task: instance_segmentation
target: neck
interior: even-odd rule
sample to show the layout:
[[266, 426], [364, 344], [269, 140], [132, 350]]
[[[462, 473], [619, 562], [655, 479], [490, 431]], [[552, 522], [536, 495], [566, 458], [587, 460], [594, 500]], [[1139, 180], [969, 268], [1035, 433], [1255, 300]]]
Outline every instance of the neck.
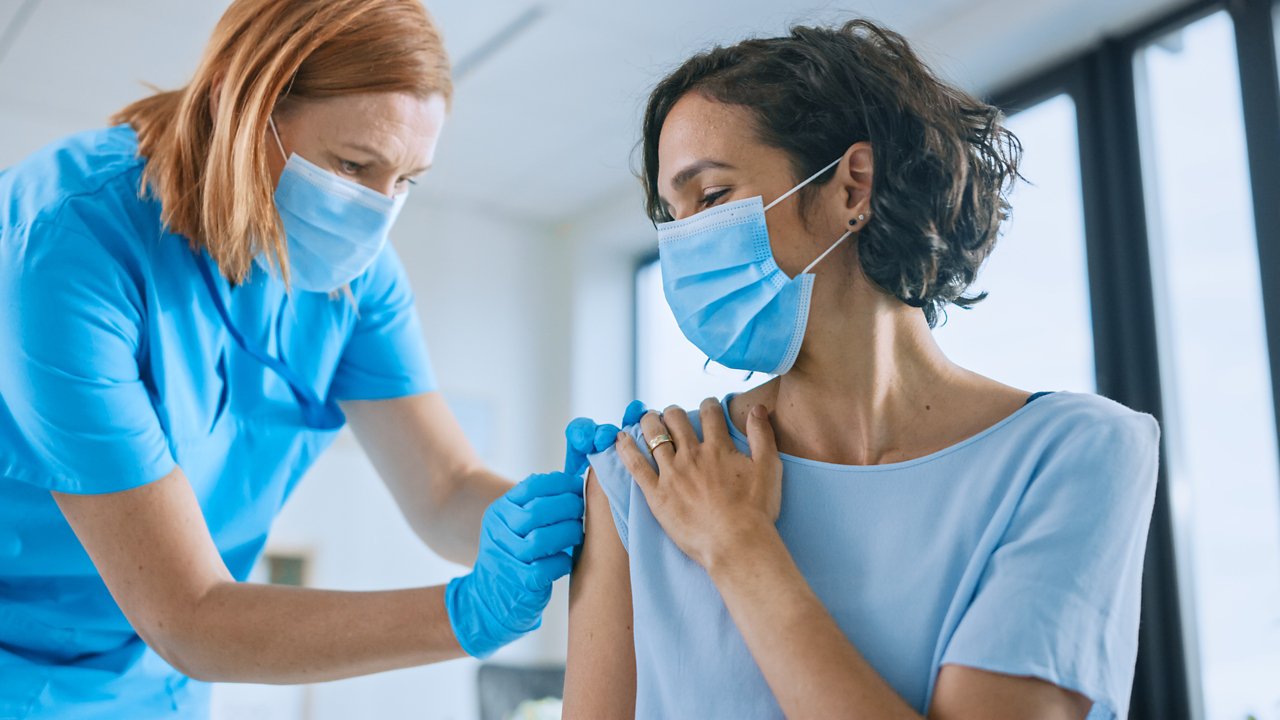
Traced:
[[793, 369], [773, 383], [772, 404], [780, 451], [795, 455], [839, 464], [862, 465], [890, 462], [915, 456], [933, 418], [944, 412], [947, 399], [968, 374], [948, 360], [937, 345], [921, 311], [905, 305], [862, 282], [861, 287], [815, 299], [815, 311], [810, 318], [804, 347]]

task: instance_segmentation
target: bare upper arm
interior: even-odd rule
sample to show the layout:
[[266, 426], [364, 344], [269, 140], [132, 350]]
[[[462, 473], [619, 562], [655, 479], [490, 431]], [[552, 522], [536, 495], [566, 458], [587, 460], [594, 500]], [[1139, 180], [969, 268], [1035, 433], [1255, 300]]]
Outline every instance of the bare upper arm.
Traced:
[[940, 720], [959, 720], [971, 718], [982, 718], [988, 720], [1016, 719], [1033, 717], [1043, 720], [1080, 720], [1087, 717], [1093, 702], [1083, 695], [1035, 677], [1007, 675], [966, 666], [949, 664], [942, 667], [939, 672], [928, 716]]
[[636, 676], [632, 616], [632, 602], [628, 557], [615, 528], [607, 499], [592, 469], [588, 475], [586, 489], [585, 542], [576, 558], [576, 565], [571, 576], [568, 660], [565, 684], [563, 717], [567, 720], [582, 718], [607, 720], [634, 717]]
[[174, 646], [188, 630], [195, 607], [210, 589], [223, 582], [235, 582], [218, 552], [196, 498], [183, 472], [177, 467], [163, 478], [139, 487], [115, 493], [82, 495], [53, 492], [53, 497], [130, 623], [144, 640], [171, 663], [175, 662]]

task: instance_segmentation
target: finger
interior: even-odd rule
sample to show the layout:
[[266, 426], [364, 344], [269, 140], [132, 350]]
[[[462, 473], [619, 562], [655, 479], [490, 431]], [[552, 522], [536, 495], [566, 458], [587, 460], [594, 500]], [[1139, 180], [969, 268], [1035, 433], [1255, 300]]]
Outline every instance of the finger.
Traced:
[[597, 427], [595, 422], [588, 418], [576, 418], [567, 425], [565, 432], [566, 446], [565, 472], [574, 475], [580, 475], [586, 468], [586, 455], [591, 453], [593, 437]]
[[677, 452], [696, 449], [700, 441], [690, 422], [686, 411], [679, 406], [671, 405], [664, 410], [661, 416], [662, 421], [677, 447]]
[[617, 452], [625, 467], [642, 490], [652, 486], [657, 482], [658, 476], [648, 458], [641, 450], [630, 433], [623, 432], [618, 435], [617, 446]]
[[572, 559], [565, 553], [558, 554], [536, 560], [529, 564], [536, 587], [530, 588], [532, 590], [541, 590], [550, 587], [555, 580], [569, 574], [572, 568]]
[[502, 509], [504, 503], [512, 507], [516, 507], [500, 498], [493, 506], [498, 518], [498, 522], [485, 523], [485, 530], [495, 546], [511, 559], [519, 560], [521, 549], [525, 542], [524, 538], [509, 527], [506, 516]]
[[596, 426], [593, 442], [593, 448], [595, 453], [604, 452], [615, 445], [617, 435], [620, 431], [618, 427], [610, 424]]
[[582, 519], [585, 507], [583, 497], [572, 492], [558, 495], [537, 497], [523, 506], [513, 505], [504, 515], [504, 520], [510, 529], [520, 535], [526, 535], [537, 528], [554, 525], [561, 522]]
[[710, 397], [703, 400], [700, 406], [699, 415], [702, 427], [703, 443], [725, 446], [731, 445], [727, 425], [722, 406], [716, 398]]
[[557, 472], [532, 475], [519, 483], [506, 493], [505, 498], [518, 505], [524, 505], [536, 497], [556, 495], [571, 492], [581, 495], [583, 488], [582, 477], [567, 473]]
[[748, 443], [753, 461], [758, 462], [780, 462], [777, 449], [775, 435], [769, 418], [767, 409], [762, 405], [755, 405], [748, 414], [747, 424], [748, 436]]
[[639, 423], [641, 418], [647, 411], [645, 404], [639, 400], [634, 400], [625, 408], [622, 424], [623, 428], [635, 425]]
[[[646, 443], [650, 443], [662, 435], [669, 434], [668, 430], [657, 412], [649, 411], [642, 418], [640, 423]], [[660, 473], [666, 468], [678, 450], [673, 443], [662, 443], [659, 447], [651, 449], [650, 453], [658, 464]]]
[[525, 537], [525, 541], [520, 547], [517, 557], [524, 562], [529, 562], [555, 554], [564, 552], [583, 542], [584, 536], [582, 520], [559, 522], [554, 525], [534, 529]]

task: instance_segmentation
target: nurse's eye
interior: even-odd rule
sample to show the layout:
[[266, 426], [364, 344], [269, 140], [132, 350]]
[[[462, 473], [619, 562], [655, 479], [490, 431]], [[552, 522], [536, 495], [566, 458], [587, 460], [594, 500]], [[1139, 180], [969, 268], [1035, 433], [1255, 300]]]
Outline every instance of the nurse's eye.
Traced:
[[362, 165], [351, 161], [344, 160], [340, 160], [339, 163], [340, 170], [345, 174], [352, 175], [360, 174], [366, 167]]
[[709, 207], [715, 203], [718, 200], [725, 196], [730, 192], [730, 188], [724, 188], [704, 194], [700, 202], [700, 207]]

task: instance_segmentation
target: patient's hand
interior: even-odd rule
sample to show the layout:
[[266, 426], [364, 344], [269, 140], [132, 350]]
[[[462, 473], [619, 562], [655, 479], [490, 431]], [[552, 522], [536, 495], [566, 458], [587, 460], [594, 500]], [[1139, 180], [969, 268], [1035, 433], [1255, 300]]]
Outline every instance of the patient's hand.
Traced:
[[766, 408], [757, 404], [748, 414], [747, 431], [751, 457], [738, 451], [730, 437], [724, 414], [717, 399], [709, 398], [700, 405], [703, 438], [700, 442], [684, 410], [672, 405], [660, 416], [651, 410], [640, 419], [645, 440], [651, 444], [665, 434], [672, 439], [652, 449], [659, 469], [655, 474], [645, 455], [628, 433], [620, 434], [616, 449], [643, 492], [654, 515], [670, 538], [691, 558], [708, 570], [742, 543], [760, 533], [776, 533], [775, 523], [780, 513], [782, 466]]

